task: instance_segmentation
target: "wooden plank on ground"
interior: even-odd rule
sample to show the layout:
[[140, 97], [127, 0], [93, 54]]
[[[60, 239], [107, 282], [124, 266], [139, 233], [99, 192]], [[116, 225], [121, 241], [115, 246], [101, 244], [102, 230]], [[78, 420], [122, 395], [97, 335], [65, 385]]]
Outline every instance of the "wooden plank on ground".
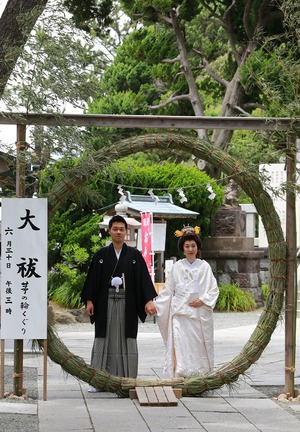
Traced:
[[154, 389], [154, 391], [157, 397], [160, 406], [168, 406], [169, 404], [168, 400], [162, 387], [160, 386], [155, 386]]
[[178, 388], [173, 388], [173, 391], [175, 395], [178, 399], [181, 398], [182, 398], [182, 389]]
[[159, 402], [153, 387], [145, 387], [145, 391], [148, 398], [149, 404], [151, 406], [159, 406]]
[[[141, 406], [177, 406], [178, 402], [175, 391], [171, 386], [150, 386], [148, 387], [135, 387], [135, 390], [130, 390], [129, 395], [132, 400], [137, 398]], [[182, 397], [182, 392], [179, 388], [178, 397]]]
[[163, 386], [163, 389], [168, 400], [169, 404], [169, 406], [176, 406], [178, 405], [178, 401], [175, 395], [171, 386]]
[[129, 397], [131, 400], [136, 399], [137, 399], [137, 394], [136, 389], [129, 389]]
[[149, 403], [148, 398], [146, 394], [145, 389], [144, 387], [136, 387], [136, 392], [138, 400], [141, 406], [149, 405]]

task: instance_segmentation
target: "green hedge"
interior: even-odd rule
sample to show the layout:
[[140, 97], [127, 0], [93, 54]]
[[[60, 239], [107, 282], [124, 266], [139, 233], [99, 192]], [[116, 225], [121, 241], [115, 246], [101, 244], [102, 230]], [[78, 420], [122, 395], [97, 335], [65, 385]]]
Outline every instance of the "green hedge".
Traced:
[[220, 284], [219, 288], [220, 292], [216, 305], [215, 309], [218, 311], [226, 311], [228, 312], [233, 311], [237, 312], [238, 311], [250, 311], [256, 309], [256, 304], [254, 298], [252, 294], [240, 288], [238, 284]]

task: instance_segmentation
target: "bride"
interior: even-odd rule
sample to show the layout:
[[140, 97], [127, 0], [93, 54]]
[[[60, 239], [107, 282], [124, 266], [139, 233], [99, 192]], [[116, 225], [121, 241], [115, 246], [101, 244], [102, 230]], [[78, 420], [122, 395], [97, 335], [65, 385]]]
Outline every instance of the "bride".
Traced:
[[210, 266], [206, 261], [200, 258], [201, 241], [198, 235], [200, 228], [185, 227], [182, 231], [176, 231], [175, 235], [180, 236], [178, 248], [186, 256], [174, 264], [169, 273], [165, 284], [161, 292], [156, 298], [154, 302], [157, 318], [157, 322], [165, 344], [166, 350], [164, 372], [164, 377], [187, 377], [202, 374], [213, 369], [214, 362], [213, 325], [213, 310], [219, 294], [217, 283]]

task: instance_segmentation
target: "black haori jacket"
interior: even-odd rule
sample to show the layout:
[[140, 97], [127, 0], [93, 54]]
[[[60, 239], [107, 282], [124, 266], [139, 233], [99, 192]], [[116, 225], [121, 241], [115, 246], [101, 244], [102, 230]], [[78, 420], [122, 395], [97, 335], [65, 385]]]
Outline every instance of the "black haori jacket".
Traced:
[[[92, 300], [94, 307], [94, 316], [90, 318], [92, 323], [95, 322], [95, 337], [106, 337], [108, 290], [111, 285], [111, 280], [112, 276], [120, 276], [125, 275], [125, 338], [136, 338], [138, 329], [138, 316], [143, 323], [146, 320], [145, 305], [148, 301], [153, 299], [157, 295], [147, 268], [146, 263], [140, 251], [123, 243], [123, 245], [118, 264], [116, 267], [117, 260], [113, 245], [113, 244], [102, 248], [97, 251], [92, 259], [82, 291], [81, 295], [82, 301], [86, 304], [88, 300]], [[123, 284], [119, 289], [123, 289]]]

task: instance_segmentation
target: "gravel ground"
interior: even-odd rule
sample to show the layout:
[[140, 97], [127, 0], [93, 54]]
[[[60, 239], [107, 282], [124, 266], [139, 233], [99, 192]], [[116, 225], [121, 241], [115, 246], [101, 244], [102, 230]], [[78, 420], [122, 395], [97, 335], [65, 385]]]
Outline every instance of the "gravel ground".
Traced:
[[282, 401], [277, 399], [280, 394], [281, 394], [283, 389], [282, 386], [251, 386], [266, 395], [267, 397], [271, 399], [277, 404], [283, 408], [292, 415], [295, 416], [300, 422], [300, 400], [284, 400]]
[[[38, 368], [24, 367], [24, 387], [26, 390], [26, 399], [14, 397], [8, 394], [13, 390], [13, 366], [5, 365], [4, 372], [5, 394], [7, 397], [3, 399], [0, 399], [0, 403], [27, 404], [33, 404], [37, 405], [38, 393]], [[28, 414], [28, 415], [13, 413], [1, 413], [0, 432], [14, 432], [18, 431], [27, 432], [39, 432], [38, 419], [38, 415]], [[13, 363], [13, 356], [10, 354], [6, 354], [5, 357], [7, 363]]]

